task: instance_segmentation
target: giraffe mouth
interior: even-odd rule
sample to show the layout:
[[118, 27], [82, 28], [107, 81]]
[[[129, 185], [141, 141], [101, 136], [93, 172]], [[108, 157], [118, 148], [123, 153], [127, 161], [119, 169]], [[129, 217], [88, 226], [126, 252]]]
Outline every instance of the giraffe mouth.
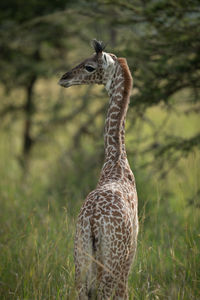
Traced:
[[65, 80], [61, 78], [58, 82], [58, 84], [62, 86], [63, 87], [67, 88], [71, 86], [72, 84], [71, 85], [70, 81]]

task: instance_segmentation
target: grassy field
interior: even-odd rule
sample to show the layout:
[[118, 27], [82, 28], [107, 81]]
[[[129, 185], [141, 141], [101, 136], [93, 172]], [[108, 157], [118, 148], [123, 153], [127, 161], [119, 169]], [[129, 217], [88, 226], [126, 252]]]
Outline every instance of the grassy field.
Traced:
[[[83, 200], [89, 191], [95, 187], [100, 166], [96, 165], [88, 172], [90, 157], [94, 158], [96, 149], [91, 144], [78, 152], [69, 158], [62, 154], [63, 144], [57, 148], [50, 145], [42, 150], [35, 150], [32, 166], [25, 178], [17, 161], [17, 152], [20, 148], [19, 137], [14, 131], [6, 130], [0, 132], [0, 234], [0, 299], [52, 299], [75, 299], [76, 293], [74, 287], [73, 238], [77, 214]], [[138, 166], [144, 161], [142, 150], [146, 145], [141, 145], [135, 157], [129, 156], [131, 165], [136, 174], [136, 179], [139, 198], [139, 206], [140, 228], [137, 255], [130, 274], [129, 283], [130, 299], [175, 299], [195, 300], [200, 299], [200, 212], [198, 194], [200, 187], [200, 154], [196, 151], [181, 159], [176, 169], [172, 168], [165, 178], [159, 179], [159, 171], [153, 171], [152, 166], [142, 169]], [[165, 131], [175, 130], [179, 134], [186, 132], [186, 136], [196, 129], [197, 121], [194, 116], [190, 120], [186, 115], [180, 124], [178, 118], [174, 113], [165, 127]], [[159, 108], [153, 108], [147, 112], [147, 116], [155, 122], [155, 126], [159, 126], [166, 113]], [[151, 129], [146, 125], [141, 127], [141, 121], [135, 125], [136, 132], [140, 128], [140, 136], [145, 136]], [[137, 135], [128, 130], [127, 141], [128, 150], [132, 148], [132, 135], [136, 139]], [[91, 150], [88, 156], [88, 146]], [[64, 139], [62, 135], [58, 138]]]

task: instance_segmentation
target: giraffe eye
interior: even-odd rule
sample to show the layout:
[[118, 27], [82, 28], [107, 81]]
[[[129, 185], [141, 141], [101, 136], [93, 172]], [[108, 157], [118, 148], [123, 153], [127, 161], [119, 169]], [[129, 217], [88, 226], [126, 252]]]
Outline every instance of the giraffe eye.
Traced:
[[85, 66], [85, 68], [88, 72], [92, 72], [96, 69], [90, 66]]

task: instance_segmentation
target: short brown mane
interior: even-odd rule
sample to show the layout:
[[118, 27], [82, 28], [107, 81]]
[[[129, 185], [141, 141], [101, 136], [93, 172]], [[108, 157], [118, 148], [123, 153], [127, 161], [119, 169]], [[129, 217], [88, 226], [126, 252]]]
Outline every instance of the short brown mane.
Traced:
[[122, 68], [124, 75], [125, 82], [124, 91], [124, 98], [125, 98], [129, 97], [132, 87], [133, 80], [132, 77], [131, 73], [128, 66], [127, 62], [125, 58], [119, 58], [117, 59], [119, 63]]
[[[123, 99], [121, 103], [121, 110], [119, 118], [118, 127], [119, 125], [119, 132], [121, 131], [124, 126], [125, 119], [129, 103], [129, 98], [132, 86], [132, 78], [127, 62], [125, 58], [117, 58], [117, 60], [120, 65], [121, 66], [124, 78], [124, 84]], [[119, 141], [119, 146], [118, 144], [119, 149], [119, 153], [122, 153], [122, 143], [124, 143], [124, 137], [121, 137]]]

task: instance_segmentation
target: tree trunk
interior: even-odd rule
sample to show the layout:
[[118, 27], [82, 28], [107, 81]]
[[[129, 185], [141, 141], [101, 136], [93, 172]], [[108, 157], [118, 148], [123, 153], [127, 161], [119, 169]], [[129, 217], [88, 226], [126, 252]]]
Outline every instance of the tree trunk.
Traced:
[[33, 93], [34, 87], [36, 80], [36, 76], [34, 73], [30, 79], [29, 83], [26, 88], [26, 101], [24, 109], [25, 113], [25, 121], [23, 137], [23, 148], [22, 152], [23, 158], [22, 156], [23, 163], [23, 167], [26, 168], [29, 160], [31, 149], [33, 145], [33, 140], [31, 134], [32, 125], [33, 105]]

